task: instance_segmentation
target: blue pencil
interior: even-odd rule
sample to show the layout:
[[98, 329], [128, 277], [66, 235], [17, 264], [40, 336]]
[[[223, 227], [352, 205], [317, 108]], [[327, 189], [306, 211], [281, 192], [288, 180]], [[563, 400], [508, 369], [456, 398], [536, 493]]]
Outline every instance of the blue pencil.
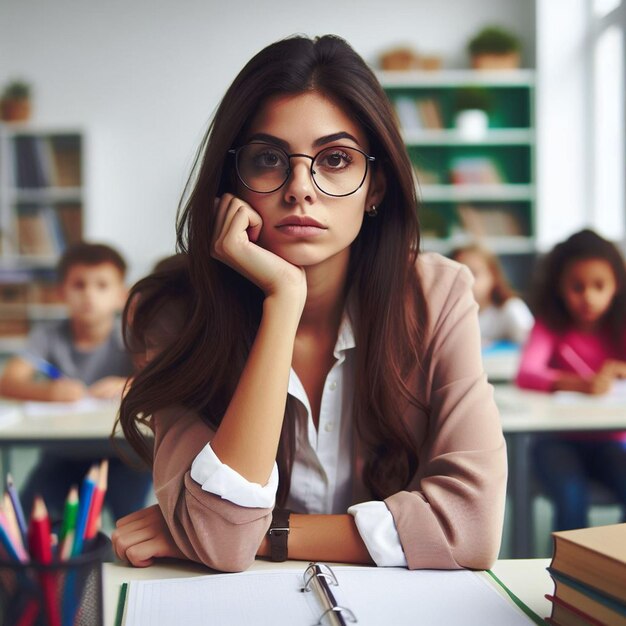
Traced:
[[80, 554], [82, 550], [84, 537], [91, 503], [98, 478], [98, 465], [94, 464], [91, 467], [82, 484], [79, 500], [79, 506], [76, 523], [76, 527], [73, 546], [71, 555], [76, 556]]
[[15, 488], [11, 474], [9, 472], [6, 479], [6, 488], [13, 507], [22, 538], [23, 545], [27, 545], [27, 526], [23, 509], [19, 497]]
[[36, 369], [39, 372], [52, 380], [56, 380], [65, 377], [63, 373], [58, 367], [38, 356], [26, 352], [22, 353], [22, 357], [31, 363]]

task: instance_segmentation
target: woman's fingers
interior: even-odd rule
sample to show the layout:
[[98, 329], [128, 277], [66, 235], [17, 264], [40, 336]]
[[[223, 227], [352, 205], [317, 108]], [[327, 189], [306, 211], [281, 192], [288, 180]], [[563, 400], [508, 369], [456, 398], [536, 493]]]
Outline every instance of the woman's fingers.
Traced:
[[154, 517], [162, 519], [162, 514], [159, 506], [156, 504], [144, 508], [129, 514], [117, 520], [116, 527], [120, 527], [138, 520], [149, 520]]

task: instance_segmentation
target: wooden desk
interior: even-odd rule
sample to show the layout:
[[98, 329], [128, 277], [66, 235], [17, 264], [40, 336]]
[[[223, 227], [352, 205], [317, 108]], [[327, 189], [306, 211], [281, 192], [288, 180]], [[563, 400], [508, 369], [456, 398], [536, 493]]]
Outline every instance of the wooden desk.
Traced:
[[532, 510], [532, 499], [530, 461], [530, 444], [532, 435], [539, 433], [595, 430], [626, 430], [626, 404], [618, 400], [588, 396], [571, 397], [566, 400], [559, 395], [522, 390], [511, 385], [496, 385], [494, 389], [496, 402], [499, 408], [503, 430], [509, 442], [510, 464], [508, 485], [513, 505], [512, 528], [512, 540], [513, 558], [526, 558], [531, 556]]
[[[549, 565], [549, 559], [531, 559], [527, 560], [499, 560], [491, 571], [519, 598], [530, 608], [541, 617], [549, 616], [551, 609], [550, 603], [544, 598], [544, 594], [553, 592], [553, 585], [550, 577], [545, 568]], [[103, 570], [104, 584], [104, 626], [114, 626], [120, 587], [122, 583], [134, 580], [141, 580], [206, 575], [212, 571], [199, 565], [187, 562], [172, 562], [165, 564], [154, 565], [147, 568], [136, 568], [116, 563], [106, 563]], [[273, 569], [280, 567], [291, 567], [303, 570], [303, 562], [288, 561], [283, 564], [257, 560], [250, 569], [254, 570]], [[485, 577], [495, 585], [490, 577], [485, 572], [477, 572], [476, 575]]]

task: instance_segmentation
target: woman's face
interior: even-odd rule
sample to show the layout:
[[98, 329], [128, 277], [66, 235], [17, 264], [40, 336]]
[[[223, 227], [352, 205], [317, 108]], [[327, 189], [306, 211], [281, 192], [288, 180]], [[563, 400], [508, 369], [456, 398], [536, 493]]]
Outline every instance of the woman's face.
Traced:
[[574, 261], [567, 265], [563, 273], [560, 286], [561, 295], [570, 314], [577, 324], [584, 327], [596, 324], [609, 309], [617, 290], [616, 279], [612, 267], [609, 262], [603, 259], [585, 259]]
[[[326, 195], [315, 184], [311, 176], [311, 159], [300, 156], [290, 158], [291, 172], [287, 181], [280, 189], [271, 193], [257, 193], [238, 183], [237, 194], [259, 213], [263, 221], [261, 233], [257, 243], [292, 263], [301, 266], [313, 266], [335, 257], [348, 259], [350, 245], [359, 233], [366, 208], [381, 201], [384, 189], [379, 176], [372, 177], [371, 166], [361, 187], [352, 195], [337, 197]], [[269, 99], [253, 119], [244, 143], [261, 142], [282, 148], [288, 155], [296, 153], [314, 156], [326, 147], [341, 146], [358, 149], [369, 154], [369, 146], [363, 130], [336, 102], [317, 92], [313, 91], [295, 95], [282, 95]], [[340, 151], [332, 151], [317, 175], [321, 182], [324, 168], [343, 167], [348, 164]], [[270, 149], [270, 154], [260, 158], [275, 159]], [[332, 176], [343, 175], [332, 171]]]
[[456, 260], [469, 268], [474, 277], [473, 292], [476, 301], [481, 309], [491, 305], [491, 296], [494, 286], [494, 278], [487, 262], [483, 256], [477, 253], [468, 251], [460, 253], [456, 256]]

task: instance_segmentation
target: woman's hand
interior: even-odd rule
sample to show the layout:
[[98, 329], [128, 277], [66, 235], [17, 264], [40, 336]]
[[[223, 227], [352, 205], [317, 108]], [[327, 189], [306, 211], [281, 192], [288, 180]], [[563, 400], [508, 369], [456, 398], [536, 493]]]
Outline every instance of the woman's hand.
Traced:
[[621, 379], [626, 378], [626, 362], [617, 360], [608, 360], [604, 362], [604, 363], [600, 371], [600, 373], [608, 377], [613, 378], [617, 378]]
[[607, 375], [601, 371], [597, 374], [589, 379], [584, 381], [582, 392], [592, 395], [602, 395], [608, 393], [611, 389], [613, 382], [613, 377]]
[[212, 246], [213, 256], [226, 264], [258, 286], [268, 297], [287, 291], [291, 294], [296, 293], [301, 297], [303, 306], [306, 295], [306, 283], [304, 270], [292, 264], [257, 244], [263, 224], [261, 216], [247, 203], [231, 194], [224, 194], [218, 202], [218, 213], [215, 226], [215, 236]]
[[153, 563], [153, 559], [157, 557], [186, 558], [176, 545], [166, 524], [160, 509], [158, 505], [153, 505], [119, 519], [116, 523], [116, 528], [111, 537], [114, 551], [118, 559], [129, 562], [136, 567], [147, 567]]

